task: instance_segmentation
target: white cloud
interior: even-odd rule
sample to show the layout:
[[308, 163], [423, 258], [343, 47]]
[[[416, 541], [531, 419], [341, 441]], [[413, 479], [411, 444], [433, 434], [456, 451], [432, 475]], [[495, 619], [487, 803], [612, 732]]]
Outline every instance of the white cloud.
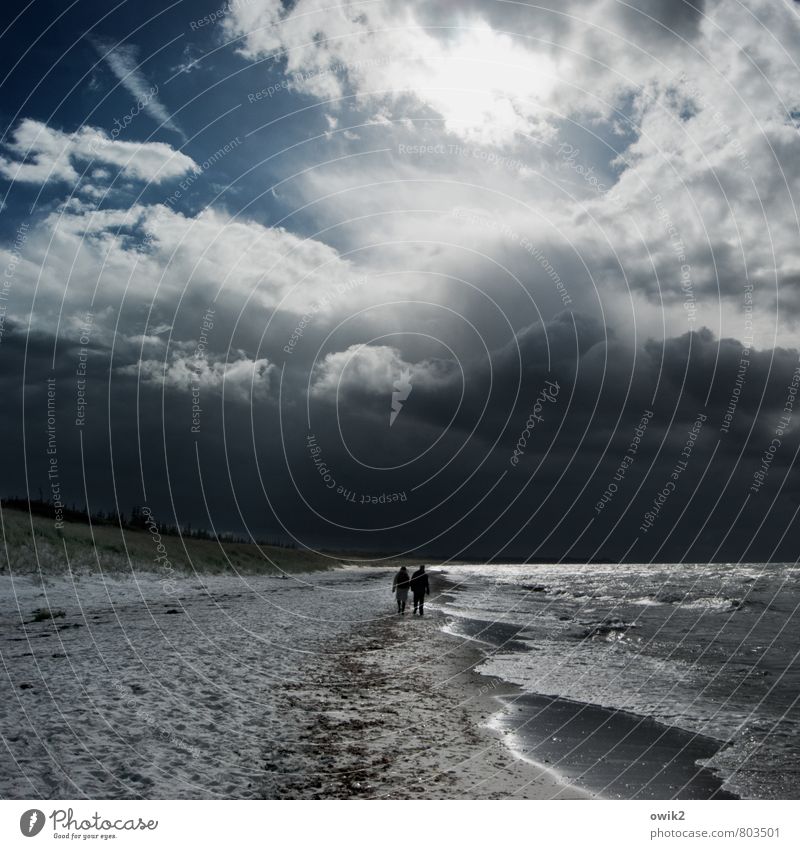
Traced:
[[750, 108], [758, 114], [774, 113], [780, 99], [788, 107], [799, 105], [796, 90], [798, 16], [784, 5], [765, 0], [751, 0], [746, 13], [738, 6], [670, 3], [666, 0], [633, 0], [629, 5], [607, 0], [576, 4], [559, 15], [542, 8], [524, 13], [513, 6], [501, 9], [466, 3], [454, 14], [452, 8], [425, 3], [342, 3], [334, 7], [326, 0], [300, 0], [290, 6], [275, 0], [257, 0], [232, 7], [224, 25], [242, 54], [254, 60], [277, 54], [286, 62], [286, 74], [295, 89], [322, 99], [340, 97], [351, 90], [372, 107], [374, 121], [387, 120], [389, 107], [409, 94], [441, 115], [448, 130], [479, 143], [505, 145], [523, 132], [546, 132], [546, 125], [572, 116], [616, 118], [615, 109], [625, 109], [632, 96], [640, 97], [640, 110], [650, 110], [664, 85], [685, 70], [730, 118], [747, 120]]
[[183, 49], [181, 61], [170, 69], [174, 73], [189, 74], [201, 67], [203, 64], [202, 60], [206, 54], [193, 44], [187, 44]]
[[277, 368], [265, 358], [251, 359], [242, 352], [237, 352], [236, 358], [228, 361], [210, 361], [205, 358], [173, 352], [166, 362], [162, 360], [148, 359], [116, 369], [119, 374], [134, 376], [144, 384], [153, 384], [184, 392], [191, 392], [193, 388], [201, 390], [224, 391], [225, 397], [233, 401], [248, 402], [251, 397], [262, 399], [270, 395], [273, 381], [277, 374]]
[[276, 2], [266, 0], [234, 7], [224, 23], [230, 36], [243, 36], [239, 50], [251, 59], [285, 51], [287, 71], [294, 89], [323, 99], [340, 97], [351, 88], [374, 109], [374, 120], [386, 120], [388, 107], [399, 106], [410, 96], [442, 116], [448, 131], [475, 144], [507, 144], [521, 134], [547, 132], [540, 104], [554, 85], [554, 67], [546, 53], [526, 50], [507, 34], [499, 33], [475, 16], [448, 42], [431, 35], [418, 23], [411, 10], [384, 4], [373, 6], [345, 3], [333, 9], [325, 0], [299, 0], [288, 13]]
[[[150, 326], [175, 325], [171, 343], [196, 340], [200, 314], [218, 298], [220, 313], [232, 320], [238, 316], [244, 345], [257, 344], [267, 316], [275, 308], [297, 315], [316, 305], [316, 322], [326, 322], [355, 299], [367, 296], [368, 286], [360, 285], [364, 274], [327, 245], [246, 219], [233, 219], [222, 210], [206, 209], [194, 216], [185, 216], [165, 206], [135, 205], [129, 209], [96, 209], [76, 200], [32, 225], [17, 257], [0, 249], [0, 263], [15, 262], [13, 313], [26, 321], [31, 309], [33, 326], [52, 331], [60, 314], [62, 331], [68, 315], [82, 315], [93, 299], [93, 311], [126, 308], [116, 335], [96, 324], [92, 342], [118, 345], [123, 338], [133, 339], [143, 333], [143, 322], [148, 313]], [[227, 350], [228, 339], [213, 339], [217, 351]]]
[[346, 350], [333, 352], [326, 355], [316, 368], [312, 380], [311, 392], [314, 397], [333, 401], [340, 395], [352, 392], [380, 395], [391, 394], [393, 385], [402, 375], [406, 375], [412, 386], [431, 389], [450, 385], [457, 372], [456, 366], [451, 362], [426, 359], [416, 363], [407, 362], [396, 348], [383, 345], [351, 345]]
[[[798, 220], [795, 204], [800, 181], [800, 136], [797, 131], [800, 19], [788, 4], [751, 0], [745, 7], [721, 3], [676, 4], [663, 0], [604, 1], [559, 4], [556, 11], [466, 0], [457, 9], [425, 3], [342, 4], [333, 8], [319, 0], [299, 0], [287, 12], [279, 2], [256, 2], [233, 11], [226, 24], [247, 57], [259, 58], [281, 50], [292, 87], [324, 100], [355, 92], [362, 114], [357, 118], [343, 111], [331, 140], [342, 139], [349, 119], [372, 124], [360, 132], [365, 147], [388, 147], [391, 152], [311, 170], [284, 190], [300, 205], [312, 201], [322, 224], [354, 218], [359, 226], [336, 231], [346, 246], [392, 242], [383, 252], [396, 267], [445, 271], [476, 280], [475, 250], [514, 268], [547, 311], [562, 309], [539, 259], [525, 254], [523, 240], [541, 250], [566, 284], [577, 309], [605, 309], [605, 319], [625, 333], [679, 334], [689, 329], [681, 267], [688, 262], [698, 314], [695, 326], [706, 324], [719, 336], [743, 337], [744, 280], [755, 283], [754, 311], [759, 344], [792, 343], [800, 310], [796, 295]], [[466, 155], [398, 156], [398, 144], [453, 142], [453, 133], [470, 145]], [[455, 226], [449, 211], [460, 205], [485, 209], [502, 227]], [[484, 148], [523, 165], [517, 169], [494, 166], [475, 158]], [[402, 122], [410, 115], [419, 116], [421, 103], [443, 116], [444, 136], [435, 122]], [[504, 272], [477, 281], [495, 295], [509, 291]], [[579, 171], [557, 153], [562, 140], [574, 146]], [[532, 131], [543, 143], [506, 147]], [[451, 304], [465, 290], [453, 284], [444, 295]], [[437, 240], [470, 249], [461, 258]], [[583, 174], [601, 174], [602, 192]], [[678, 239], [686, 249], [685, 261], [674, 247]]]
[[81, 163], [81, 171], [84, 163], [116, 166], [126, 177], [149, 182], [160, 183], [196, 170], [198, 166], [191, 158], [162, 142], [147, 142], [143, 143], [114, 140], [101, 129], [85, 126], [72, 133], [65, 133], [32, 119], [25, 119], [14, 129], [13, 140], [5, 145], [6, 150], [14, 154], [18, 160], [0, 156], [0, 175], [10, 180], [35, 183], [58, 182], [76, 182], [80, 176], [75, 163]]
[[142, 109], [161, 125], [177, 133], [185, 140], [186, 136], [165, 107], [158, 99], [158, 87], [149, 82], [139, 67], [138, 50], [132, 45], [119, 44], [106, 39], [93, 38], [92, 42], [95, 48], [125, 89], [132, 95]]

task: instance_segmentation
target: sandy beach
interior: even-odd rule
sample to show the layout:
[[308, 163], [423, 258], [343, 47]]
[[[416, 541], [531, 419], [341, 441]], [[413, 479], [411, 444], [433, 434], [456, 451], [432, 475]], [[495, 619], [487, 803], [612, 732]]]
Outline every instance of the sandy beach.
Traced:
[[[752, 758], [742, 772], [742, 746], [727, 744], [719, 730], [722, 714], [694, 708], [697, 728], [659, 717], [670, 704], [670, 677], [643, 654], [638, 624], [594, 627], [591, 602], [572, 602], [556, 581], [575, 588], [577, 580], [543, 568], [450, 567], [429, 569], [432, 590], [425, 616], [398, 615], [390, 590], [394, 568], [357, 566], [288, 574], [218, 573], [177, 574], [168, 581], [149, 569], [96, 571], [75, 558], [69, 572], [54, 561], [44, 570], [0, 574], [0, 648], [9, 697], [0, 704], [0, 730], [7, 745], [0, 755], [0, 795], [5, 797], [88, 798], [561, 798], [734, 799], [747, 778], [746, 798], [776, 793], [760, 776], [768, 767]], [[783, 770], [781, 781], [793, 787], [793, 773]], [[724, 616], [730, 601], [710, 607]], [[546, 577], [549, 584], [530, 583], [532, 574]], [[747, 605], [737, 603], [736, 616], [746, 615]], [[660, 607], [638, 606], [652, 616]]]
[[[591, 698], [636, 697], [623, 676], [633, 681], [627, 646], [613, 627], [599, 639], [577, 639], [585, 626], [567, 614], [567, 596], [526, 582], [522, 590], [483, 583], [490, 567], [431, 569], [432, 594], [424, 617], [397, 614], [390, 590], [394, 568], [352, 567], [288, 575], [202, 574], [177, 576], [166, 586], [160, 573], [119, 571], [0, 575], [0, 648], [9, 698], [0, 702], [0, 730], [7, 745], [0, 754], [0, 796], [8, 798], [479, 799], [726, 799], [742, 795], [726, 777], [743, 778], [740, 750], [720, 736]], [[533, 607], [516, 624], [500, 608], [487, 620], [480, 610], [492, 599], [506, 609], [534, 600], [549, 611], [546, 619]], [[555, 674], [566, 676], [583, 698], [567, 693], [546, 695]], [[767, 768], [755, 759], [747, 763], [752, 798], [763, 794], [751, 776]], [[670, 680], [650, 677], [643, 692], [653, 700]], [[554, 625], [564, 634], [558, 643], [547, 630], [535, 637], [530, 628]], [[712, 730], [721, 721], [713, 716], [701, 726]], [[790, 771], [781, 780], [792, 787]]]
[[302, 574], [283, 579], [267, 576], [199, 576], [177, 579], [176, 592], [166, 596], [159, 574], [1, 576], [0, 639], [8, 697], [0, 706], [0, 729], [7, 744], [0, 755], [0, 796], [11, 798], [580, 798], [588, 794], [570, 787], [548, 769], [517, 758], [503, 742], [504, 731], [486, 727], [513, 689], [471, 670], [483, 658], [473, 642], [442, 633], [443, 615], [431, 609], [424, 618], [396, 615], [390, 591], [391, 570], [361, 568]]

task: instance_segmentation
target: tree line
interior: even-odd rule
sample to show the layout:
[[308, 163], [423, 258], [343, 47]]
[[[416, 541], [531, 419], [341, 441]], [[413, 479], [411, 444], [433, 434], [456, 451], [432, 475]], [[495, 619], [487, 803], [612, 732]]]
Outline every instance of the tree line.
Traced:
[[[147, 521], [142, 506], [134, 506], [130, 515], [115, 510], [105, 511], [101, 510], [90, 512], [84, 507], [73, 505], [63, 507], [63, 521], [94, 526], [112, 526], [128, 530], [147, 530]], [[191, 522], [185, 525], [165, 523], [157, 520], [153, 517], [159, 534], [194, 539], [243, 544], [257, 544], [288, 549], [296, 549], [297, 545], [294, 541], [277, 538], [263, 538], [257, 539], [234, 534], [230, 532], [217, 533], [201, 527], [192, 527]], [[55, 518], [55, 507], [52, 500], [44, 499], [41, 495], [37, 498], [13, 496], [2, 499], [2, 507], [51, 519]]]

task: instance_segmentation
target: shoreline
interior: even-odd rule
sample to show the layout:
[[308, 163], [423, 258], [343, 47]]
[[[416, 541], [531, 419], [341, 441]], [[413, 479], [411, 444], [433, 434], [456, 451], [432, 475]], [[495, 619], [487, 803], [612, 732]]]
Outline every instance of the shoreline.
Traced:
[[[490, 720], [491, 727], [508, 739], [508, 747], [517, 758], [539, 769], [549, 769], [560, 781], [592, 798], [609, 799], [740, 799], [738, 795], [724, 788], [725, 778], [703, 764], [728, 745], [725, 741], [659, 722], [649, 717], [592, 703], [525, 691], [517, 685], [498, 678], [504, 691], [495, 694], [499, 707]], [[489, 654], [478, 647], [494, 648], [492, 642], [450, 631], [451, 638], [471, 642], [479, 662]], [[440, 595], [455, 595], [453, 582], [440, 573], [436, 577], [441, 583]], [[503, 643], [509, 653], [520, 650], [514, 634]], [[476, 687], [482, 681], [496, 678], [473, 670]]]
[[391, 614], [374, 621], [370, 627], [351, 633], [342, 651], [330, 656], [317, 674], [328, 686], [312, 694], [304, 686], [308, 719], [299, 736], [315, 755], [317, 771], [280, 775], [265, 789], [267, 798], [372, 799], [586, 799], [592, 794], [568, 783], [552, 768], [520, 759], [503, 742], [502, 733], [489, 726], [498, 709], [498, 696], [513, 694], [517, 688], [473, 671], [483, 657], [474, 646], [455, 640], [440, 629], [445, 615], [432, 609], [423, 617]]
[[[339, 650], [318, 658], [314, 674], [326, 686], [316, 689], [312, 678], [300, 685], [311, 718], [300, 732], [303, 768], [290, 776], [274, 765], [276, 782], [265, 788], [266, 798], [375, 799], [738, 799], [722, 787], [724, 779], [702, 764], [726, 744], [645, 717], [581, 702], [530, 693], [513, 683], [476, 671], [488, 655], [478, 640], [446, 630], [447, 614], [430, 606], [424, 618], [388, 612], [346, 635]], [[450, 582], [440, 574], [436, 575], [436, 597], [450, 592]]]

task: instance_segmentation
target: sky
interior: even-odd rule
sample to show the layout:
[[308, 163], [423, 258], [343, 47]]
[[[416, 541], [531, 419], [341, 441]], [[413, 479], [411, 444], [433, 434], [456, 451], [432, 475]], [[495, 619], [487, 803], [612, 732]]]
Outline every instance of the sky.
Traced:
[[0, 54], [0, 348], [4, 466], [0, 497], [29, 495], [100, 511], [146, 506], [164, 522], [287, 540], [310, 548], [479, 560], [796, 561], [800, 499], [799, 223], [800, 5], [786, 0], [715, 2], [652, 0], [571, 2], [258, 0], [65, 4], [33, 1], [7, 4]]

